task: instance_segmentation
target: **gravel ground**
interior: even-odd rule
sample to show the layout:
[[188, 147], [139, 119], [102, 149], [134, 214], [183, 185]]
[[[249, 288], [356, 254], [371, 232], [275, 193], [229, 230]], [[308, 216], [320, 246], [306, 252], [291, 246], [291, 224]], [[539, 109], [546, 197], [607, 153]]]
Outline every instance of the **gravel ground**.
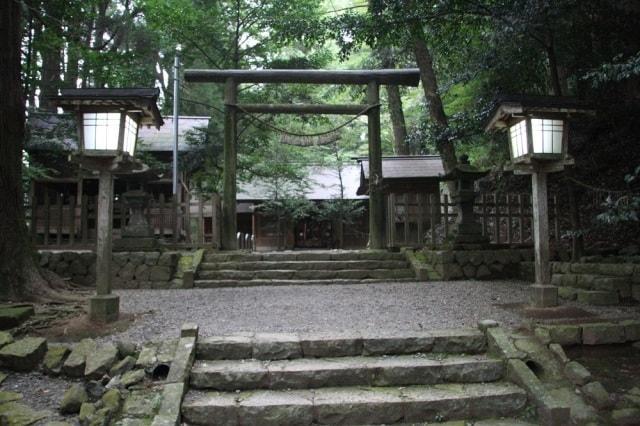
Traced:
[[0, 390], [5, 391], [17, 392], [22, 394], [23, 398], [20, 402], [36, 410], [48, 410], [52, 412], [53, 416], [37, 424], [43, 424], [48, 421], [59, 420], [68, 420], [74, 416], [63, 416], [59, 414], [58, 409], [64, 393], [74, 382], [67, 378], [60, 378], [48, 376], [38, 372], [19, 373], [2, 370], [9, 375], [4, 382], [0, 385]]
[[[135, 322], [127, 331], [103, 338], [107, 340], [126, 340], [138, 342], [176, 337], [182, 323], [194, 322], [199, 324], [202, 335], [228, 334], [241, 331], [266, 332], [346, 331], [381, 332], [473, 326], [481, 319], [494, 319], [506, 326], [517, 326], [524, 321], [514, 310], [501, 305], [521, 303], [528, 301], [528, 283], [515, 281], [457, 281], [451, 282], [358, 284], [353, 285], [257, 287], [177, 290], [120, 290], [122, 312], [138, 314]], [[578, 306], [606, 318], [640, 316], [639, 307], [617, 307], [613, 308]]]

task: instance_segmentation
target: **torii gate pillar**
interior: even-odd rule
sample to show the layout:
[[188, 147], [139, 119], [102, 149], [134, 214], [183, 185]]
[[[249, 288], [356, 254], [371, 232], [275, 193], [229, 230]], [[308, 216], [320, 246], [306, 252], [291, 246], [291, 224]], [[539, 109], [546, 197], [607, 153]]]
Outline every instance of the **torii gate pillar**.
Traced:
[[221, 240], [220, 242], [222, 250], [238, 250], [237, 238], [236, 187], [237, 151], [237, 84], [233, 78], [227, 78], [225, 82], [224, 95], [225, 112], [224, 133], [224, 159], [223, 190], [221, 222]]

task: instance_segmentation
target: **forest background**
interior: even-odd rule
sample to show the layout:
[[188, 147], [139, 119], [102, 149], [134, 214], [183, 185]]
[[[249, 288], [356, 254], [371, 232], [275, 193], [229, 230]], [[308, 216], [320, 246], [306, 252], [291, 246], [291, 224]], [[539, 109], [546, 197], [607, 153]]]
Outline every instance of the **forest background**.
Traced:
[[[496, 188], [527, 188], [527, 181], [500, 172], [508, 159], [506, 135], [484, 133], [484, 124], [497, 96], [503, 93], [576, 96], [593, 102], [599, 115], [573, 124], [570, 151], [576, 158], [576, 168], [556, 176], [551, 184], [568, 197], [573, 239], [579, 241], [591, 225], [580, 219], [580, 208], [592, 192], [615, 190], [630, 193], [637, 191], [640, 154], [637, 136], [640, 132], [640, 39], [637, 35], [640, 18], [640, 4], [631, 0], [262, 0], [9, 0], [5, 18], [12, 20], [8, 8], [20, 7], [20, 56], [22, 97], [28, 110], [55, 110], [47, 99], [66, 87], [160, 87], [162, 113], [171, 114], [173, 78], [172, 67], [176, 46], [180, 45], [182, 68], [257, 68], [338, 69], [419, 67], [422, 88], [382, 90], [383, 154], [441, 154], [447, 171], [456, 165], [458, 155], [467, 154], [475, 165], [495, 169], [493, 184]], [[309, 164], [346, 164], [353, 157], [367, 155], [366, 122], [358, 118], [343, 128], [336, 146], [302, 148], [281, 143], [281, 134], [265, 127], [253, 117], [245, 117], [239, 124], [238, 164], [242, 179], [279, 176], [298, 182]], [[181, 167], [191, 172], [194, 190], [207, 194], [220, 190], [222, 159], [222, 88], [218, 85], [192, 85], [181, 82], [180, 115], [211, 116], [209, 128], [191, 136], [192, 150], [181, 159]], [[242, 102], [356, 103], [364, 101], [364, 88], [296, 85], [242, 85], [240, 95]], [[263, 117], [273, 125], [295, 133], [319, 133], [344, 123], [345, 117]], [[611, 216], [604, 216], [611, 226], [638, 219], [611, 199]], [[48, 172], [28, 160], [23, 176]]]

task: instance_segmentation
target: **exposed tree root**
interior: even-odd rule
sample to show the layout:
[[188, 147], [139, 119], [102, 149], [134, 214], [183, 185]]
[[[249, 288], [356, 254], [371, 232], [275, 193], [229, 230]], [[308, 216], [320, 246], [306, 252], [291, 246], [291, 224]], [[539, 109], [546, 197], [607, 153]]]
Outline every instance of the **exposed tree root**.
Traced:
[[18, 296], [22, 300], [43, 303], [60, 302], [58, 303], [78, 302], [82, 302], [85, 298], [77, 294], [74, 294], [72, 286], [53, 272], [39, 268], [33, 260], [25, 260], [24, 273], [25, 281], [22, 293]]

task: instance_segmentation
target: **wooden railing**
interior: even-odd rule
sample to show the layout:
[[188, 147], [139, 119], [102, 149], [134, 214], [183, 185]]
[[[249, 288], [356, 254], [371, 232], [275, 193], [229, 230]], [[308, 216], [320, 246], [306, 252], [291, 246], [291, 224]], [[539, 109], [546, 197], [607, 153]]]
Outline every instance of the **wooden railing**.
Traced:
[[[34, 197], [26, 208], [28, 225], [32, 241], [36, 247], [59, 248], [91, 248], [96, 242], [97, 196], [82, 196], [79, 201], [75, 196], [64, 197], [60, 194], [47, 194], [41, 203]], [[194, 200], [188, 199], [180, 203], [167, 199], [161, 194], [157, 200], [151, 200], [145, 212], [155, 236], [163, 242], [194, 245], [215, 244], [219, 238], [219, 232], [216, 225], [219, 221], [219, 197], [213, 197], [209, 200]], [[113, 211], [113, 239], [121, 238], [121, 231], [128, 222], [131, 213], [121, 200], [115, 199]]]
[[[419, 193], [405, 193], [403, 194], [391, 194], [388, 198], [387, 231], [388, 243], [391, 247], [410, 246], [418, 247], [427, 246], [437, 246], [451, 235], [457, 216], [457, 208], [448, 195], [439, 196], [435, 194]], [[523, 245], [532, 244], [532, 211], [530, 194], [516, 193], [485, 193], [478, 196], [474, 204], [475, 219], [481, 224], [482, 234], [489, 238], [490, 243], [495, 244]], [[558, 200], [555, 195], [551, 195], [549, 201], [551, 237], [557, 240], [561, 236]]]

